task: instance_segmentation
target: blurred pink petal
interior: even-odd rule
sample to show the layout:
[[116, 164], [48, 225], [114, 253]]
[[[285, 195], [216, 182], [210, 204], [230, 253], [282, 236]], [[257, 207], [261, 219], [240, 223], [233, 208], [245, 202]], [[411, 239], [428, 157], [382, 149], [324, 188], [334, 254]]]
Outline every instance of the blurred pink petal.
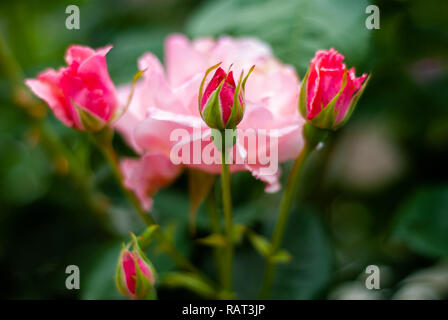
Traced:
[[169, 158], [165, 155], [161, 153], [153, 153], [147, 152], [142, 158], [138, 159], [126, 158], [121, 161], [121, 168], [124, 178], [124, 185], [135, 193], [141, 202], [145, 210], [150, 210], [152, 206], [152, 200], [151, 196], [155, 194], [159, 189], [167, 186], [180, 174], [181, 168], [172, 164]]

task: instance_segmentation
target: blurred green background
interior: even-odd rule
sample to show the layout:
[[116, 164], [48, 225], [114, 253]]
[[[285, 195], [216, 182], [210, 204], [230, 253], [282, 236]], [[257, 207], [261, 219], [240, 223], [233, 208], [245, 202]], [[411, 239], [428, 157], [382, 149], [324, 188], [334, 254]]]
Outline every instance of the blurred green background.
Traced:
[[[152, 51], [162, 59], [164, 37], [173, 32], [181, 32], [193, 37], [208, 35], [256, 36], [269, 43], [281, 61], [295, 66], [301, 78], [315, 50], [333, 46], [345, 55], [347, 64], [362, 72], [371, 72], [373, 77], [352, 119], [309, 163], [298, 199], [302, 200], [291, 216], [285, 244], [295, 259], [278, 269], [273, 298], [282, 299], [337, 299], [448, 298], [448, 24], [448, 2], [444, 0], [410, 1], [373, 1], [380, 9], [380, 30], [367, 30], [365, 9], [371, 2], [361, 0], [245, 0], [213, 1], [173, 0], [23, 1], [0, 2], [0, 299], [120, 299], [112, 280], [121, 243], [128, 238], [129, 230], [138, 232], [144, 229], [137, 215], [121, 195], [108, 166], [85, 134], [66, 128], [42, 107], [25, 108], [28, 96], [22, 91], [23, 77], [33, 77], [44, 68], [61, 66], [66, 46], [75, 43], [98, 47], [113, 43], [114, 47], [107, 59], [112, 79], [118, 84], [129, 82], [137, 70], [136, 60], [145, 51]], [[208, 219], [205, 208], [201, 207], [197, 217], [197, 233], [193, 238], [188, 231], [188, 207], [187, 180], [184, 174], [175, 184], [156, 195], [154, 214], [159, 223], [175, 230], [177, 244], [198, 266], [213, 275], [212, 251], [207, 247], [193, 245], [194, 239], [208, 234]], [[244, 172], [231, 177], [236, 220], [269, 237], [276, 216], [280, 194], [264, 195], [262, 184]], [[235, 264], [235, 284], [239, 298], [255, 298], [263, 270], [263, 260], [245, 240], [237, 249]], [[381, 290], [365, 290], [365, 268], [373, 263], [381, 269]], [[81, 290], [65, 289], [65, 267], [70, 264], [79, 265], [81, 272]], [[80, 5], [81, 30], [67, 30], [65, 7], [70, 4]], [[175, 267], [166, 256], [152, 249], [148, 254], [161, 275]], [[194, 297], [188, 291], [174, 288], [159, 288], [160, 299]], [[132, 154], [117, 136], [114, 143], [123, 155]], [[292, 164], [288, 163], [284, 165], [284, 179]]]

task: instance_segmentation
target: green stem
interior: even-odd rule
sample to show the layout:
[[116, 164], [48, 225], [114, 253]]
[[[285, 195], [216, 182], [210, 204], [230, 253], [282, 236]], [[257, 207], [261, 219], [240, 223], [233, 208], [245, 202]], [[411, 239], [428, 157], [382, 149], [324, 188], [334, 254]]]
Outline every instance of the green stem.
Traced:
[[222, 158], [221, 173], [222, 195], [223, 208], [225, 220], [226, 243], [224, 259], [225, 259], [223, 274], [225, 276], [223, 286], [225, 291], [232, 292], [232, 277], [233, 255], [233, 233], [232, 210], [231, 196], [230, 185], [230, 180], [229, 165], [227, 161], [227, 152], [225, 148], [226, 145], [225, 140], [225, 135], [226, 134], [222, 133], [222, 148], [221, 152]]
[[112, 138], [113, 132], [109, 128], [105, 128], [106, 131], [94, 134], [96, 144], [102, 152], [109, 164], [115, 176], [118, 181], [123, 193], [129, 201], [134, 207], [139, 215], [148, 227], [149, 226], [155, 224], [155, 221], [151, 215], [150, 215], [144, 210], [139, 201], [133, 192], [124, 186], [124, 178], [119, 166], [119, 159], [114, 150], [112, 143]]
[[[312, 150], [307, 142], [295, 162], [291, 172], [288, 178], [287, 184], [281, 201], [278, 218], [276, 223], [271, 241], [272, 257], [278, 252], [281, 247], [291, 207], [297, 190], [300, 174], [305, 163], [309, 155]], [[272, 260], [268, 258], [259, 298], [264, 299], [269, 298], [270, 291], [273, 283], [276, 265]]]
[[[212, 233], [217, 234], [221, 234], [221, 230], [219, 213], [217, 208], [214, 190], [212, 187], [206, 201], [207, 209], [209, 214]], [[218, 247], [213, 247], [213, 251], [217, 274], [220, 281], [224, 287], [225, 279], [223, 268], [224, 264], [222, 260], [223, 255], [222, 254], [222, 248]]]
[[[117, 179], [124, 194], [137, 211], [139, 215], [147, 226], [155, 225], [155, 221], [151, 215], [144, 210], [140, 203], [140, 202], [133, 192], [124, 186], [123, 181], [124, 181], [122, 173], [119, 166], [119, 159], [113, 147], [112, 142], [113, 131], [109, 128], [106, 128], [105, 131], [95, 134], [93, 136], [97, 145], [103, 153], [105, 157], [108, 161], [116, 178]], [[205, 279], [206, 277], [195, 267], [175, 248], [173, 244], [159, 228], [154, 233], [155, 238], [160, 244], [163, 249], [178, 266], [185, 269], [198, 274]]]

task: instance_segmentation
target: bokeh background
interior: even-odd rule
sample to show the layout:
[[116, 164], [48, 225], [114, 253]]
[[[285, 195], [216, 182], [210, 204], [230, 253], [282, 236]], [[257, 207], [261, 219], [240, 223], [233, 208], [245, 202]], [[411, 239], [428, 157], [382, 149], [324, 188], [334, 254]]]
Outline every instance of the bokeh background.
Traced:
[[[113, 43], [114, 48], [107, 57], [112, 79], [118, 84], [129, 82], [137, 70], [136, 60], [145, 51], [152, 51], [163, 59], [163, 42], [166, 35], [175, 32], [185, 33], [191, 37], [228, 35], [259, 37], [271, 45], [276, 56], [295, 67], [302, 78], [315, 50], [332, 46], [347, 56], [346, 61], [360, 72], [372, 72], [373, 77], [351, 121], [330, 140], [326, 148], [314, 155], [306, 169], [306, 176], [297, 199], [301, 200], [291, 216], [285, 243], [295, 259], [278, 269], [273, 297], [279, 299], [448, 299], [448, 2], [444, 0], [410, 1], [389, 0], [373, 1], [380, 9], [380, 30], [367, 30], [365, 9], [371, 2], [360, 0], [231, 0], [225, 1], [161, 0], [29, 1], [17, 0], [0, 2], [0, 297], [6, 299], [120, 299], [112, 280], [121, 243], [128, 238], [128, 232], [144, 230], [137, 215], [122, 196], [108, 166], [85, 134], [63, 127], [39, 101], [31, 101], [23, 83], [23, 77], [33, 77], [44, 68], [61, 66], [66, 46], [75, 43], [98, 47]], [[175, 184], [155, 195], [155, 218], [174, 233], [179, 247], [198, 266], [213, 275], [212, 250], [195, 244], [195, 239], [208, 234], [209, 223], [205, 208], [201, 207], [197, 216], [197, 232], [193, 237], [189, 232], [187, 180], [184, 174]], [[245, 172], [231, 177], [236, 220], [269, 237], [276, 216], [280, 194], [264, 195], [263, 185]], [[255, 298], [263, 270], [263, 260], [244, 239], [237, 250], [235, 264], [235, 284], [239, 298]], [[381, 290], [365, 290], [365, 268], [373, 263], [381, 269]], [[65, 289], [65, 267], [71, 264], [79, 265], [81, 272], [81, 290]], [[65, 7], [70, 4], [80, 5], [81, 30], [67, 30]], [[161, 275], [175, 267], [163, 254], [152, 248], [148, 254]], [[183, 289], [160, 287], [160, 299], [195, 297]], [[113, 142], [122, 155], [131, 154], [118, 135]], [[283, 168], [285, 178], [291, 166], [288, 162]]]

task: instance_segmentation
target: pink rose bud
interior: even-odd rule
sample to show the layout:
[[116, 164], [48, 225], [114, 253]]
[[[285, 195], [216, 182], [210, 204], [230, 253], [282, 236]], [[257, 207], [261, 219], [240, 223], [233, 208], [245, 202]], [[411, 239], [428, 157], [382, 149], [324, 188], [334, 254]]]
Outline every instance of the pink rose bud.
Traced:
[[[244, 100], [244, 90], [247, 79], [254, 67], [252, 67], [247, 75], [243, 78], [243, 72], [241, 73], [238, 84], [236, 86], [232, 71], [226, 73], [218, 64], [208, 69], [201, 83], [199, 95], [199, 111], [203, 120], [211, 128], [220, 130], [229, 129], [235, 129], [242, 119], [244, 114], [245, 105]], [[218, 68], [206, 88], [202, 95], [202, 89], [207, 76], [210, 72]]]
[[342, 62], [345, 57], [332, 48], [329, 50], [318, 50], [311, 62], [307, 73], [302, 83], [299, 100], [299, 109], [302, 115], [315, 126], [322, 129], [338, 130], [350, 117], [368, 81], [366, 73], [356, 78], [354, 68], [347, 70], [346, 65]]
[[65, 59], [68, 66], [59, 68], [58, 70], [48, 69], [40, 73], [36, 79], [27, 79], [25, 83], [36, 95], [47, 103], [57, 118], [66, 125], [80, 130], [97, 131], [103, 128], [108, 122], [112, 120], [116, 112], [118, 103], [115, 87], [108, 73], [105, 56], [112, 47], [110, 46], [97, 50], [82, 46], [72, 45], [67, 49]]
[[134, 299], [148, 299], [155, 296], [154, 284], [155, 282], [155, 272], [153, 266], [145, 256], [136, 243], [136, 239], [134, 239], [134, 250], [130, 251], [127, 247], [124, 247], [121, 252], [115, 278], [117, 287], [120, 293], [129, 298]]

